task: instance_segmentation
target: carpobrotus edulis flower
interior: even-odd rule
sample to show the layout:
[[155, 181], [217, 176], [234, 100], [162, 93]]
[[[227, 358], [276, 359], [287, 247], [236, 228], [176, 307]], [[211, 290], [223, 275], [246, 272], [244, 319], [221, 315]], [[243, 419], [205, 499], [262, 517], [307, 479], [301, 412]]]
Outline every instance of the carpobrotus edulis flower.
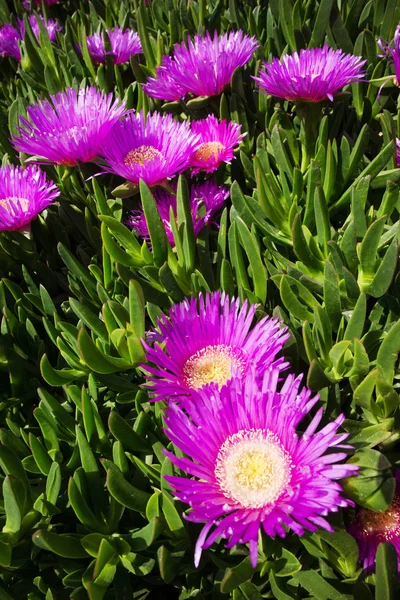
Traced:
[[236, 68], [243, 66], [250, 60], [254, 51], [259, 45], [255, 38], [245, 35], [241, 30], [234, 32], [226, 33], [220, 36], [215, 32], [212, 38], [208, 31], [205, 35], [195, 35], [194, 40], [188, 39], [187, 46], [184, 42], [175, 45], [172, 57], [164, 57], [161, 65], [157, 69], [155, 78], [149, 78], [147, 83], [143, 87], [147, 94], [152, 97], [164, 100], [178, 100], [189, 94], [208, 97], [220, 94], [229, 83]]
[[259, 85], [262, 92], [269, 95], [278, 97], [295, 102], [320, 102], [327, 99], [333, 101], [335, 94], [347, 85], [362, 80], [364, 76], [362, 68], [366, 61], [360, 57], [346, 54], [341, 50], [335, 50], [325, 45], [321, 48], [303, 49], [290, 55], [284, 55], [281, 60], [275, 57], [270, 63], [264, 63], [264, 69], [259, 76], [254, 78]]
[[359, 559], [367, 573], [375, 571], [375, 558], [378, 547], [381, 542], [389, 542], [395, 547], [398, 557], [398, 566], [400, 572], [400, 471], [395, 471], [396, 485], [395, 494], [392, 502], [385, 512], [378, 512], [363, 508], [359, 509], [354, 520], [349, 527], [348, 531], [357, 541], [359, 548]]
[[125, 112], [125, 105], [118, 100], [113, 100], [112, 94], [107, 95], [99, 91], [94, 87], [89, 87], [78, 90], [71, 88], [50, 97], [50, 100], [43, 100], [27, 108], [28, 119], [20, 116], [20, 122], [22, 126], [18, 128], [18, 135], [12, 136], [12, 141], [16, 150], [29, 154], [38, 156], [38, 162], [42, 159], [59, 165], [72, 166], [95, 159], [114, 125]]
[[20, 35], [17, 29], [10, 24], [4, 24], [0, 29], [0, 55], [5, 57], [10, 56], [19, 61], [21, 57], [19, 46]]
[[230, 548], [239, 543], [249, 543], [252, 567], [257, 565], [258, 551], [258, 537], [261, 529], [269, 536], [285, 537], [288, 528], [298, 535], [321, 528], [334, 531], [325, 516], [353, 503], [342, 496], [342, 487], [337, 481], [354, 473], [358, 469], [355, 465], [343, 464], [348, 446], [343, 444], [348, 434], [336, 434], [345, 417], [341, 415], [317, 432], [324, 411], [320, 408], [302, 434], [297, 434], [297, 427], [318, 400], [318, 395], [311, 399], [311, 391], [300, 387], [301, 377], [287, 376], [281, 390], [277, 391], [279, 370], [269, 369], [265, 372], [261, 387], [254, 373], [245, 379], [233, 379], [220, 389], [214, 384], [202, 389], [183, 407], [176, 403], [168, 404], [165, 419], [167, 437], [187, 456], [179, 458], [170, 452], [164, 452], [175, 466], [196, 479], [174, 476], [165, 476], [178, 499], [190, 505], [191, 510], [186, 518], [190, 521], [205, 524], [198, 538], [195, 551], [195, 566], [199, 564], [202, 550], [209, 548], [219, 537], [228, 540], [226, 547]]
[[111, 50], [106, 53], [103, 33], [97, 32], [87, 37], [87, 46], [92, 60], [98, 63], [105, 63], [107, 54], [112, 56], [114, 64], [122, 64], [129, 61], [131, 56], [137, 55], [142, 52], [142, 48], [139, 36], [136, 32], [128, 29], [124, 30], [120, 27], [106, 30], [110, 41]]
[[239, 145], [245, 134], [241, 134], [241, 125], [233, 122], [227, 123], [225, 120], [219, 121], [215, 116], [211, 115], [206, 119], [192, 122], [192, 131], [200, 136], [200, 144], [190, 158], [190, 164], [193, 168], [193, 175], [201, 171], [212, 172], [216, 170], [222, 162], [230, 163], [234, 156], [234, 151]]
[[46, 175], [40, 168], [35, 165], [31, 165], [25, 168], [12, 165], [6, 165], [0, 168], [0, 231], [17, 230], [22, 230], [27, 229], [33, 219], [59, 196], [59, 191], [56, 185], [51, 181], [47, 180]]
[[[54, 42], [56, 39], [56, 34], [62, 30], [62, 28], [56, 20], [52, 19], [45, 20], [42, 16], [29, 15], [29, 23], [36, 38], [39, 40], [40, 30], [38, 19], [40, 19], [44, 25], [50, 40], [50, 41]], [[23, 40], [25, 33], [25, 28], [23, 19], [18, 19], [18, 24], [20, 32], [21, 38]]]
[[245, 378], [251, 367], [255, 366], [260, 374], [272, 364], [279, 371], [287, 367], [283, 358], [276, 359], [289, 335], [279, 320], [266, 316], [253, 326], [254, 316], [258, 305], [249, 305], [246, 300], [241, 307], [239, 299], [229, 298], [225, 293], [213, 292], [197, 298], [186, 299], [170, 308], [169, 317], [163, 316], [157, 322], [159, 331], [154, 334], [154, 345], [145, 345], [148, 363], [142, 367], [150, 374], [147, 378], [151, 385], [150, 390], [157, 400], [169, 399], [189, 395], [210, 383], [216, 383], [220, 388], [233, 376]]
[[[229, 190], [223, 186], [219, 186], [212, 180], [207, 180], [206, 182], [192, 186], [190, 190], [190, 202], [191, 212], [195, 237], [211, 220], [213, 216], [222, 206], [229, 195]], [[164, 225], [168, 239], [172, 247], [176, 246], [171, 224], [171, 218], [170, 209], [172, 208], [175, 219], [177, 216], [177, 201], [176, 197], [159, 188], [154, 195], [159, 213]], [[149, 241], [149, 233], [143, 209], [133, 211], [126, 224], [131, 228], [140, 236]]]
[[137, 114], [129, 113], [122, 121], [118, 122], [104, 141], [102, 155], [107, 163], [105, 170], [112, 172], [135, 184], [141, 179], [149, 186], [154, 186], [183, 171], [188, 167], [189, 157], [198, 145], [199, 136], [193, 134], [188, 124], [178, 122], [169, 114], [165, 115], [155, 112], [144, 117], [143, 111]]
[[396, 28], [393, 41], [393, 46], [386, 41], [378, 38], [377, 42], [382, 52], [383, 56], [385, 56], [391, 60], [393, 64], [394, 71], [394, 75], [392, 78], [394, 81], [395, 85], [400, 86], [400, 23]]

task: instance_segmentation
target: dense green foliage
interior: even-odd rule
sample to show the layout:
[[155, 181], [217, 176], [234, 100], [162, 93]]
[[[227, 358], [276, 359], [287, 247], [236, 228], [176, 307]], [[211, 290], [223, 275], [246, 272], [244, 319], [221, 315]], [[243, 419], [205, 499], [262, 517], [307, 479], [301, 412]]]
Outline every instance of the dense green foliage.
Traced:
[[[193, 547], [200, 528], [181, 518], [187, 507], [175, 502], [163, 477], [174, 469], [161, 450], [169, 444], [162, 430], [162, 403], [149, 404], [138, 365], [144, 358], [140, 337], [171, 304], [199, 291], [221, 289], [260, 304], [257, 315], [270, 314], [283, 318], [292, 335], [284, 350], [295, 372], [305, 372], [307, 385], [321, 394], [327, 421], [344, 411], [360, 474], [346, 483], [346, 492], [358, 505], [382, 511], [389, 506], [395, 490], [391, 467], [400, 462], [398, 449], [399, 425], [400, 276], [398, 264], [400, 168], [396, 168], [394, 146], [398, 128], [398, 89], [389, 82], [378, 99], [379, 83], [360, 82], [324, 107], [313, 160], [307, 170], [301, 169], [302, 129], [290, 103], [259, 95], [249, 75], [257, 73], [262, 60], [304, 47], [327, 44], [367, 58], [368, 81], [393, 73], [387, 60], [377, 57], [376, 38], [392, 39], [400, 14], [398, 0], [248, 0], [151, 0], [148, 7], [142, 0], [66, 1], [40, 10], [65, 25], [54, 45], [42, 30], [39, 44], [27, 23], [21, 63], [0, 57], [0, 149], [4, 162], [19, 160], [8, 141], [27, 105], [41, 96], [87, 82], [125, 98], [130, 108], [165, 111], [198, 118], [211, 113], [240, 123], [247, 135], [233, 164], [217, 173], [220, 180], [231, 186], [231, 199], [220, 220], [220, 228], [205, 229], [196, 241], [188, 219], [187, 177], [181, 176], [178, 191], [178, 242], [174, 251], [168, 245], [151, 192], [144, 184], [140, 189], [152, 240], [152, 252], [124, 224], [124, 210], [138, 202], [116, 176], [89, 177], [97, 171], [93, 164], [75, 168], [45, 166], [46, 173], [61, 187], [61, 199], [33, 222], [31, 240], [17, 232], [0, 234], [0, 297], [1, 313], [0, 368], [0, 464], [1, 470], [0, 597], [8, 600], [132, 598], [233, 598], [237, 600], [315, 598], [319, 600], [396, 599], [392, 546], [381, 546], [376, 575], [363, 578], [356, 542], [344, 531], [352, 513], [338, 514], [331, 520], [338, 532], [288, 536], [286, 540], [262, 539], [263, 558], [255, 571], [243, 546], [227, 551], [221, 542], [205, 552], [199, 569], [193, 567]], [[230, 88], [220, 97], [165, 104], [145, 96], [140, 85], [175, 43], [194, 33], [242, 28], [262, 42], [251, 64], [235, 73]], [[93, 65], [87, 52], [78, 55], [75, 45], [102, 24], [130, 26], [139, 32], [145, 54], [126, 65]], [[0, 21], [25, 14], [20, 1], [0, 0]]]

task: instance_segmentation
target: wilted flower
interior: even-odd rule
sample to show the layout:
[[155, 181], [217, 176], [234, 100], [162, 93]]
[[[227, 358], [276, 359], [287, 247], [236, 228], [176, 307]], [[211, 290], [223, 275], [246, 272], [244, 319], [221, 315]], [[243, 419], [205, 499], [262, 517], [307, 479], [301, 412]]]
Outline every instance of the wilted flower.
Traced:
[[371, 572], [375, 570], [375, 558], [378, 547], [381, 542], [389, 542], [395, 547], [398, 557], [398, 566], [400, 571], [400, 471], [395, 471], [396, 485], [395, 494], [392, 502], [385, 512], [377, 512], [363, 508], [359, 509], [354, 520], [348, 528], [348, 532], [357, 540], [359, 548], [359, 558], [367, 572]]
[[[42, 16], [39, 15], [39, 19], [43, 22], [50, 40], [50, 41], [54, 42], [56, 39], [56, 34], [63, 29], [56, 20], [50, 19], [45, 20]], [[29, 22], [33, 32], [36, 38], [39, 39], [40, 29], [37, 17], [34, 15], [29, 15]], [[25, 28], [23, 19], [18, 19], [18, 24], [20, 32], [21, 39], [23, 39], [25, 34]]]
[[213, 96], [221, 93], [230, 82], [235, 69], [246, 64], [251, 58], [254, 51], [259, 45], [256, 39], [248, 36], [239, 31], [227, 33], [220, 36], [215, 32], [212, 39], [208, 31], [205, 36], [196, 35], [193, 42], [189, 37], [187, 45], [183, 42], [175, 45], [172, 58], [164, 57], [162, 61], [162, 65], [158, 67], [155, 78], [149, 78], [147, 83], [143, 87], [147, 94], [152, 97], [165, 100], [178, 100], [189, 93], [195, 96]]
[[393, 63], [395, 74], [393, 78], [396, 85], [399, 86], [400, 84], [400, 23], [396, 28], [392, 47], [387, 41], [380, 39], [376, 40], [384, 56], [390, 59]]
[[321, 528], [334, 531], [325, 516], [353, 503], [342, 496], [342, 487], [335, 481], [355, 473], [357, 466], [349, 464], [334, 464], [346, 458], [346, 453], [335, 449], [350, 448], [342, 444], [349, 434], [336, 434], [345, 417], [342, 415], [315, 433], [323, 415], [323, 407], [319, 409], [302, 435], [297, 433], [297, 427], [318, 400], [318, 396], [311, 398], [311, 391], [300, 387], [301, 377], [287, 376], [281, 390], [277, 391], [279, 370], [269, 369], [265, 372], [261, 389], [253, 373], [246, 380], [234, 379], [219, 390], [216, 384], [200, 390], [184, 408], [175, 403], [169, 403], [165, 418], [167, 436], [187, 457], [180, 458], [169, 452], [165, 453], [175, 466], [197, 479], [174, 476], [165, 476], [178, 499], [189, 504], [192, 509], [187, 518], [190, 522], [205, 523], [197, 541], [195, 553], [195, 566], [199, 564], [202, 550], [209, 548], [219, 537], [229, 540], [226, 546], [230, 548], [239, 543], [249, 543], [251, 562], [254, 568], [257, 563], [258, 534], [261, 528], [270, 536], [286, 536], [286, 526], [298, 535]]
[[241, 129], [241, 125], [231, 122], [227, 123], [226, 120], [219, 121], [215, 116], [211, 115], [206, 119], [192, 122], [192, 132], [200, 135], [200, 145], [195, 151], [190, 158], [189, 164], [193, 167], [193, 175], [201, 171], [211, 172], [216, 170], [222, 162], [230, 163], [234, 156], [234, 151], [246, 134], [240, 134]]
[[[190, 192], [190, 204], [194, 230], [194, 233], [196, 237], [206, 224], [209, 223], [212, 217], [221, 207], [229, 195], [229, 190], [223, 186], [218, 186], [212, 179], [205, 182], [192, 186]], [[157, 207], [165, 228], [168, 239], [172, 247], [175, 246], [175, 242], [172, 230], [171, 223], [170, 209], [172, 208], [175, 218], [177, 217], [177, 201], [176, 196], [169, 194], [163, 190], [157, 189], [154, 195], [157, 203]], [[127, 225], [133, 229], [137, 234], [149, 241], [149, 233], [143, 209], [134, 211], [127, 221]]]
[[129, 61], [131, 56], [137, 55], [142, 52], [142, 48], [139, 36], [137, 33], [131, 30], [123, 30], [120, 26], [113, 29], [108, 29], [107, 32], [110, 42], [111, 50], [106, 53], [103, 34], [99, 32], [87, 37], [87, 44], [88, 50], [93, 61], [100, 63], [105, 63], [107, 54], [112, 56], [115, 64], [121, 64]]
[[40, 168], [35, 165], [31, 165], [25, 168], [12, 165], [6, 165], [0, 168], [0, 231], [25, 229], [33, 219], [59, 196], [59, 191], [52, 181], [47, 180], [46, 175]]
[[17, 29], [10, 24], [4, 24], [0, 29], [0, 56], [10, 56], [19, 61], [21, 57], [19, 46], [20, 35]]
[[215, 292], [186, 300], [170, 308], [169, 317], [161, 316], [157, 323], [159, 330], [154, 336], [157, 343], [152, 346], [146, 345], [146, 357], [150, 364], [145, 364], [144, 369], [151, 375], [146, 378], [151, 382], [151, 392], [160, 400], [189, 395], [210, 383], [216, 383], [220, 388], [234, 375], [245, 378], [251, 367], [257, 368], [260, 374], [272, 364], [278, 371], [284, 369], [287, 365], [282, 358], [275, 360], [289, 336], [286, 327], [282, 327], [279, 320], [264, 317], [252, 328], [257, 305], [249, 305], [246, 300], [241, 307], [239, 299], [230, 298], [224, 293]]
[[110, 133], [104, 140], [102, 155], [109, 165], [105, 169], [120, 176], [137, 185], [140, 179], [144, 180], [148, 186], [153, 186], [187, 169], [189, 157], [198, 145], [198, 137], [192, 133], [188, 124], [176, 122], [170, 114], [162, 115], [156, 112], [149, 114], [145, 118], [142, 111], [138, 114], [129, 113], [122, 121], [117, 123]]
[[361, 70], [366, 61], [360, 57], [346, 54], [341, 50], [334, 50], [325, 45], [321, 48], [303, 49], [290, 55], [283, 56], [281, 60], [274, 58], [271, 63], [264, 63], [264, 71], [260, 71], [260, 77], [254, 77], [263, 92], [269, 95], [283, 98], [290, 101], [311, 102], [319, 102], [327, 98], [333, 102], [334, 94], [346, 86], [362, 79], [365, 75]]
[[113, 126], [125, 112], [125, 105], [116, 99], [114, 103], [112, 94], [107, 95], [93, 87], [89, 87], [78, 91], [72, 88], [50, 97], [50, 101], [44, 100], [27, 108], [29, 119], [20, 116], [20, 121], [23, 127], [18, 128], [19, 135], [12, 136], [13, 144], [17, 150], [28, 154], [35, 155], [57, 164], [68, 166], [76, 165], [81, 162], [92, 161], [98, 154], [101, 147]]

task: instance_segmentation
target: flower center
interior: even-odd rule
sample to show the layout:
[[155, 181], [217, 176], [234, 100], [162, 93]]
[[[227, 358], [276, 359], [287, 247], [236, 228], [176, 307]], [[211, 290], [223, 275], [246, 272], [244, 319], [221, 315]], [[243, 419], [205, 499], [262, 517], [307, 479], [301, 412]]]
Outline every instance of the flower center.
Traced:
[[240, 431], [227, 438], [219, 451], [215, 466], [215, 475], [221, 489], [226, 497], [241, 504], [244, 508], [261, 508], [276, 501], [288, 485], [290, 479], [292, 467], [290, 457], [275, 434], [266, 429], [250, 429]]
[[243, 376], [246, 366], [246, 360], [243, 352], [226, 345], [211, 345], [203, 348], [190, 357], [186, 362], [183, 368], [184, 379], [186, 384], [191, 388], [196, 390], [212, 382], [217, 383], [220, 389], [232, 376], [232, 368], [236, 369]]
[[392, 503], [385, 512], [377, 512], [366, 509], [361, 509], [358, 515], [358, 518], [362, 528], [362, 532], [367, 536], [373, 534], [385, 540], [389, 540], [400, 535], [400, 496], [396, 495]]
[[197, 150], [194, 155], [195, 160], [203, 162], [207, 162], [210, 158], [214, 158], [218, 160], [219, 153], [225, 149], [225, 147], [222, 143], [218, 142], [208, 142], [202, 144]]
[[0, 199], [0, 206], [7, 210], [13, 209], [16, 206], [21, 207], [22, 210], [25, 211], [29, 208], [29, 200], [25, 198], [12, 197], [8, 197], [6, 198]]
[[144, 166], [148, 162], [152, 161], [156, 158], [163, 159], [163, 156], [159, 150], [152, 146], [142, 145], [135, 149], [129, 151], [124, 160], [124, 163], [129, 166], [132, 167], [136, 165]]

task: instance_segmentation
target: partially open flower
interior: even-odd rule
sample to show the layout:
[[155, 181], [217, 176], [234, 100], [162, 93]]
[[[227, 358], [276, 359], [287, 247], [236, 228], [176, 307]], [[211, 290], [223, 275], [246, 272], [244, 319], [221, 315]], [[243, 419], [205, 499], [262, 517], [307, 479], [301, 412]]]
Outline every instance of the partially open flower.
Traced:
[[[203, 228], [203, 227], [209, 223], [213, 216], [221, 207], [229, 195], [229, 190], [223, 186], [218, 186], [213, 180], [209, 180], [204, 183], [191, 186], [190, 194], [190, 204], [195, 238]], [[176, 246], [171, 225], [171, 221], [170, 208], [177, 219], [177, 203], [176, 196], [169, 194], [163, 190], [157, 189], [154, 195], [156, 200], [159, 213], [164, 225], [168, 239], [172, 247]], [[149, 241], [149, 233], [143, 209], [133, 211], [126, 224], [133, 229], [137, 234]]]
[[111, 46], [111, 50], [106, 53], [103, 33], [97, 32], [87, 37], [87, 44], [89, 53], [93, 61], [100, 63], [106, 63], [106, 54], [111, 55], [115, 64], [121, 64], [129, 61], [131, 56], [137, 55], [142, 52], [142, 48], [139, 36], [136, 32], [128, 29], [124, 31], [121, 27], [116, 27], [107, 31]]
[[17, 29], [10, 24], [4, 24], [0, 29], [0, 56], [10, 56], [19, 61], [21, 57], [19, 46], [18, 42], [21, 38], [19, 33]]
[[396, 28], [393, 41], [393, 45], [382, 39], [378, 39], [377, 42], [382, 52], [382, 55], [388, 58], [393, 62], [394, 74], [393, 80], [398, 87], [400, 84], [400, 23]]
[[22, 230], [28, 227], [30, 223], [33, 219], [59, 196], [59, 191], [52, 181], [47, 180], [46, 174], [39, 169], [36, 165], [31, 165], [25, 168], [12, 165], [6, 165], [0, 168], [0, 231], [15, 230]]
[[[50, 41], [54, 42], [56, 39], [56, 34], [62, 30], [62, 28], [57, 21], [53, 19], [49, 19], [45, 20], [42, 16], [39, 16], [40, 21], [41, 20], [45, 27], [50, 40]], [[36, 38], [39, 39], [40, 29], [37, 17], [34, 15], [29, 15], [29, 23]], [[18, 24], [21, 36], [21, 39], [23, 39], [25, 34], [25, 28], [23, 19], [18, 19]]]
[[195, 566], [199, 564], [202, 550], [209, 548], [219, 537], [228, 540], [226, 547], [231, 548], [239, 543], [249, 543], [251, 561], [254, 568], [257, 564], [259, 531], [263, 529], [267, 535], [285, 537], [288, 528], [298, 535], [321, 528], [334, 531], [326, 518], [329, 513], [353, 503], [342, 496], [342, 488], [337, 481], [355, 472], [358, 466], [341, 463], [346, 457], [343, 442], [349, 435], [336, 433], [345, 418], [343, 414], [316, 432], [324, 412], [321, 407], [302, 434], [297, 434], [297, 427], [318, 400], [318, 396], [311, 398], [311, 391], [300, 387], [301, 378], [288, 375], [281, 389], [277, 390], [279, 370], [266, 369], [261, 388], [254, 373], [245, 379], [233, 379], [221, 388], [214, 384], [202, 389], [183, 407], [175, 403], [168, 404], [165, 419], [167, 437], [187, 456], [179, 457], [169, 452], [164, 452], [175, 466], [192, 477], [166, 476], [178, 499], [190, 505], [191, 510], [186, 518], [190, 521], [205, 524], [197, 541], [195, 553]]
[[219, 121], [215, 116], [211, 115], [206, 119], [192, 122], [192, 131], [200, 136], [200, 145], [194, 152], [190, 158], [190, 164], [193, 168], [192, 174], [194, 175], [201, 171], [212, 172], [216, 170], [222, 162], [230, 163], [234, 156], [234, 151], [239, 145], [245, 134], [241, 134], [241, 125], [233, 122], [227, 123], [225, 120]]

